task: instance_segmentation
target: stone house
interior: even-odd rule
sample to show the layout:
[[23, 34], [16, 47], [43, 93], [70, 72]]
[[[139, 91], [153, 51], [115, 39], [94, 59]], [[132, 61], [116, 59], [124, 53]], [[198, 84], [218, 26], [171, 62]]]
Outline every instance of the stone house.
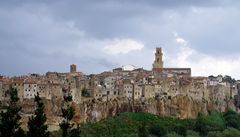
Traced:
[[79, 79], [78, 77], [71, 77], [71, 75], [68, 79], [68, 83], [69, 87], [68, 88], [70, 89], [68, 89], [70, 93], [72, 96], [73, 101], [76, 103], [80, 103], [81, 95], [81, 89]]
[[23, 91], [24, 95], [23, 93], [23, 98], [28, 99], [34, 98], [35, 96], [36, 95], [37, 95], [38, 90], [38, 86], [36, 81], [32, 79], [25, 79], [24, 82], [24, 93]]
[[142, 95], [143, 93], [142, 97], [147, 98], [145, 99], [154, 98], [155, 97], [154, 86], [151, 84], [145, 84], [141, 85], [143, 86], [143, 91]]
[[19, 96], [20, 101], [22, 101], [24, 97], [24, 79], [20, 78], [14, 78], [11, 85], [13, 85], [10, 87], [17, 89], [18, 93], [18, 98]]
[[133, 96], [133, 84], [132, 84], [130, 79], [124, 79], [123, 84], [123, 97], [130, 98], [134, 97]]
[[139, 84], [134, 84], [134, 91], [133, 89], [134, 95], [134, 99], [140, 99], [142, 96], [143, 89], [142, 86], [138, 85]]

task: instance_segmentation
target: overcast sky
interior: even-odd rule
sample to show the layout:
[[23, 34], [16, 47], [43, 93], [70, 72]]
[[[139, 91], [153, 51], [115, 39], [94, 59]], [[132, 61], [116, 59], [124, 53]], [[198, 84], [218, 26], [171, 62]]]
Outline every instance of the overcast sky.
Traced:
[[147, 69], [151, 69], [154, 56], [154, 51], [156, 47], [162, 47], [164, 54], [164, 67], [191, 67], [194, 76], [204, 76], [221, 74], [224, 75], [230, 75], [236, 78], [240, 79], [240, 15], [240, 0], [37, 0], [0, 0], [0, 74], [5, 75], [20, 75], [30, 73], [44, 73], [48, 71], [53, 71], [64, 72], [69, 71], [69, 64], [78, 64], [78, 70], [88, 74], [93, 73], [97, 73], [128, 64], [130, 64]]

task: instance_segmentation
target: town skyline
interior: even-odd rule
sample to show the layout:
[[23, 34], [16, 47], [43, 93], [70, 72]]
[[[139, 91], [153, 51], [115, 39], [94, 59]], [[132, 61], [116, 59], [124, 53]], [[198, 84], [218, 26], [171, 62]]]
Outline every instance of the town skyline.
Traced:
[[[80, 72], [75, 64], [71, 64], [68, 72], [48, 72], [43, 75], [34, 74], [12, 77], [8, 77], [0, 76], [0, 100], [3, 104], [8, 102], [10, 98], [11, 89], [16, 89], [20, 103], [27, 103], [26, 107], [30, 105], [29, 101], [33, 100], [37, 94], [42, 98], [48, 101], [49, 115], [51, 117], [57, 118], [60, 107], [56, 107], [55, 103], [60, 103], [67, 96], [71, 96], [73, 102], [79, 105], [78, 113], [85, 113], [77, 120], [84, 121], [91, 121], [89, 118], [87, 113], [90, 112], [94, 122], [104, 118], [102, 112], [97, 110], [89, 111], [85, 111], [85, 109], [79, 109], [85, 107], [84, 103], [88, 102], [92, 105], [95, 103], [99, 104], [100, 102], [108, 104], [110, 100], [116, 103], [121, 100], [127, 103], [128, 107], [130, 102], [134, 108], [121, 110], [114, 106], [115, 111], [110, 111], [115, 113], [120, 110], [124, 112], [130, 110], [134, 112], [138, 110], [136, 102], [141, 101], [156, 101], [162, 104], [161, 110], [161, 114], [173, 115], [172, 111], [167, 109], [173, 107], [168, 107], [170, 100], [173, 104], [177, 103], [174, 108], [179, 111], [174, 111], [174, 116], [185, 118], [195, 117], [199, 111], [195, 111], [196, 107], [190, 105], [189, 107], [194, 109], [194, 111], [181, 111], [182, 107], [176, 101], [176, 99], [181, 102], [186, 99], [187, 104], [192, 101], [195, 101], [202, 104], [196, 108], [202, 111], [207, 112], [207, 108], [216, 108], [221, 111], [225, 111], [231, 103], [232, 107], [238, 111], [240, 107], [238, 98], [240, 91], [240, 82], [228, 76], [205, 77], [201, 76], [192, 76], [192, 72], [191, 68], [169, 68], [164, 66], [163, 56], [163, 52], [161, 48], [156, 48], [151, 70], [147, 70], [129, 65], [122, 67], [114, 68], [110, 71], [100, 73], [93, 75], [87, 75]], [[156, 114], [156, 111], [152, 111], [151, 107], [147, 107], [144, 111]], [[58, 130], [57, 126], [52, 126], [52, 130]], [[23, 113], [28, 114], [29, 112], [25, 108]], [[59, 123], [59, 121], [57, 120], [52, 123]], [[185, 103], [182, 104], [185, 108]], [[209, 104], [213, 104], [210, 107]], [[143, 105], [144, 103], [139, 103]]]
[[[90, 73], [86, 73], [80, 70], [82, 69], [77, 69], [77, 67], [76, 63], [70, 64], [70, 70], [71, 72], [73, 68], [74, 70], [74, 72], [78, 72], [83, 74], [86, 75], [92, 75], [100, 74], [106, 72], [111, 72], [117, 69], [121, 68], [122, 70], [129, 71], [133, 71], [139, 69], [143, 69], [149, 71], [154, 71], [154, 68], [171, 69], [184, 69], [182, 70], [189, 69], [190, 71], [190, 75], [192, 75], [192, 72], [191, 68], [187, 67], [173, 67], [165, 66], [165, 63], [163, 51], [162, 47], [156, 47], [155, 51], [154, 49], [154, 54], [155, 56], [152, 64], [149, 70], [149, 68], [140, 67], [133, 64], [126, 64], [121, 66], [117, 66], [108, 70], [100, 71], [102, 72]], [[0, 76], [9, 77], [13, 77], [17, 76], [36, 75], [34, 74], [40, 75], [44, 75], [50, 72], [50, 73], [54, 72], [59, 73], [65, 73], [69, 71], [69, 67], [68, 66], [68, 70], [60, 72], [58, 71], [52, 71], [50, 70], [46, 72], [41, 73], [37, 72], [30, 72], [25, 74], [13, 75], [4, 75], [0, 74]], [[203, 75], [193, 75], [193, 76], [197, 77], [197, 76], [201, 77], [216, 76], [231, 76], [226, 74], [225, 75], [221, 74], [215, 75], [212, 74], [207, 76]], [[71, 67], [74, 66], [74, 68]], [[235, 79], [234, 76], [233, 78]]]

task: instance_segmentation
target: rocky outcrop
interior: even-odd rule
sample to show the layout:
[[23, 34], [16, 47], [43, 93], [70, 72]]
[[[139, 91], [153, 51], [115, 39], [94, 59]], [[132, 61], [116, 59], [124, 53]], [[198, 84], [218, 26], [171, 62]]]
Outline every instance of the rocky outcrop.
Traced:
[[[231, 108], [235, 110], [235, 105], [234, 107], [233, 101], [228, 94], [230, 89], [223, 86], [217, 86], [213, 87], [209, 87], [204, 92], [210, 94], [205, 98], [201, 98], [193, 96], [186, 94], [180, 94], [168, 97], [169, 98], [160, 98], [162, 97], [146, 99], [142, 98], [134, 101], [131, 99], [116, 97], [117, 98], [97, 99], [86, 99], [82, 102], [78, 104], [73, 102], [72, 105], [75, 109], [76, 113], [73, 121], [77, 123], [96, 122], [109, 117], [115, 116], [123, 112], [146, 112], [158, 115], [165, 116], [169, 116], [181, 118], [195, 118], [198, 112], [207, 113], [212, 110], [224, 111], [228, 108]], [[59, 128], [58, 124], [62, 121], [61, 114], [61, 107], [63, 106], [63, 102], [61, 98], [49, 100], [44, 99], [45, 107], [45, 111], [48, 119], [47, 122], [49, 126], [49, 131], [58, 130]], [[21, 102], [22, 110], [22, 125], [26, 130], [27, 122], [29, 118], [33, 113], [35, 107], [33, 98], [32, 100], [26, 99]]]

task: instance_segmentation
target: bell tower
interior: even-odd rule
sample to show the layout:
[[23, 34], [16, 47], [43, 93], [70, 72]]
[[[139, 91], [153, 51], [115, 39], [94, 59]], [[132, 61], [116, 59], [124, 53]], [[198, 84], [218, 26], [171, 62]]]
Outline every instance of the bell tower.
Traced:
[[77, 66], [74, 64], [73, 63], [70, 67], [70, 73], [76, 73], [77, 71]]
[[155, 59], [153, 65], [153, 69], [159, 69], [163, 68], [163, 62], [162, 57], [163, 53], [162, 55], [162, 49], [160, 48], [156, 48]]

